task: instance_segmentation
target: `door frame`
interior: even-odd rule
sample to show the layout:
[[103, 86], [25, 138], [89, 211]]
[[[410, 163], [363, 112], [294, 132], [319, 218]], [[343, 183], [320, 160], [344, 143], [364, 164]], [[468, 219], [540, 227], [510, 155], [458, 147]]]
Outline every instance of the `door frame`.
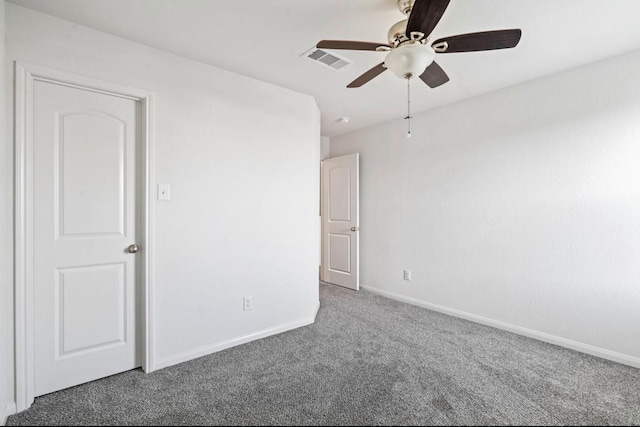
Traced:
[[152, 187], [154, 148], [152, 133], [154, 128], [153, 106], [154, 94], [147, 91], [16, 61], [14, 65], [15, 93], [14, 211], [15, 219], [14, 257], [15, 303], [14, 321], [15, 331], [15, 379], [17, 412], [28, 409], [35, 399], [34, 352], [33, 273], [33, 133], [34, 82], [41, 81], [123, 98], [140, 102], [142, 108], [141, 153], [136, 174], [139, 179], [137, 188], [140, 199], [136, 203], [143, 210], [137, 216], [137, 224], [142, 241], [142, 255], [137, 276], [136, 291], [139, 296], [136, 306], [139, 332], [136, 345], [141, 355], [143, 370], [148, 373], [154, 370], [153, 345], [154, 341], [153, 278], [152, 233], [153, 227], [153, 194]]
[[328, 162], [337, 158], [341, 158], [355, 155], [356, 162], [355, 195], [357, 203], [357, 212], [355, 221], [356, 232], [355, 236], [357, 247], [355, 262], [356, 278], [356, 289], [338, 284], [335, 286], [344, 286], [345, 288], [358, 291], [361, 287], [360, 278], [360, 245], [359, 240], [360, 234], [359, 230], [360, 222], [360, 175], [359, 171], [360, 159], [360, 153], [351, 153], [333, 157], [326, 158], [321, 161], [321, 182], [320, 191], [321, 195], [320, 210], [321, 216], [321, 253], [320, 280], [330, 283], [335, 284], [329, 281], [325, 276], [325, 267], [328, 268], [329, 262], [327, 258], [328, 250], [327, 249], [328, 242], [327, 238], [328, 232], [325, 225], [327, 221], [325, 213], [326, 204], [324, 203], [326, 193], [329, 189], [325, 188], [324, 182], [326, 173], [325, 166]]

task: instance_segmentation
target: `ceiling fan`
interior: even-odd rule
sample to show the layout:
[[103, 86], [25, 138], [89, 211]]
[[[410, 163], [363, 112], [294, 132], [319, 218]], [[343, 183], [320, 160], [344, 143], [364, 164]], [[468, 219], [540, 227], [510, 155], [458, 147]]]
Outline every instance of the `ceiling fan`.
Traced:
[[347, 87], [352, 88], [360, 87], [389, 68], [398, 77], [408, 80], [418, 75], [430, 88], [435, 88], [449, 81], [447, 74], [434, 60], [435, 54], [492, 50], [514, 48], [521, 39], [521, 29], [498, 30], [463, 34], [441, 38], [431, 43], [429, 37], [440, 20], [451, 0], [398, 0], [398, 7], [407, 18], [393, 25], [388, 33], [388, 43], [336, 40], [322, 40], [317, 44], [317, 48], [388, 52], [383, 62], [370, 69], [350, 83]]

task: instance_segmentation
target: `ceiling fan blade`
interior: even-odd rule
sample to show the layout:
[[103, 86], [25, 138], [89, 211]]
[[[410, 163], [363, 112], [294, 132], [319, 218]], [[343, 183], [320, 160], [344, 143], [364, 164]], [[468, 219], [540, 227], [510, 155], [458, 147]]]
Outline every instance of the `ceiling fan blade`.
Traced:
[[321, 40], [316, 46], [317, 48], [326, 49], [336, 49], [355, 50], [376, 51], [380, 47], [390, 48], [392, 47], [385, 43], [380, 43], [357, 41], [333, 40]]
[[[480, 51], [502, 49], [515, 47], [519, 43], [521, 36], [521, 29], [511, 29], [507, 30], [499, 30], [464, 34], [438, 39], [432, 45], [437, 53], [450, 53], [461, 52]], [[435, 47], [446, 42], [446, 50], [441, 51]]]
[[411, 32], [420, 32], [424, 34], [424, 37], [428, 37], [439, 22], [449, 4], [450, 0], [415, 0], [415, 2], [410, 13], [405, 34], [409, 38], [411, 38]]
[[425, 70], [419, 78], [431, 88], [435, 88], [449, 81], [449, 78], [445, 72], [436, 62], [432, 62]]
[[347, 88], [355, 88], [360, 87], [371, 80], [379, 75], [387, 69], [384, 66], [384, 62], [377, 65], [366, 72], [360, 76], [348, 85]]

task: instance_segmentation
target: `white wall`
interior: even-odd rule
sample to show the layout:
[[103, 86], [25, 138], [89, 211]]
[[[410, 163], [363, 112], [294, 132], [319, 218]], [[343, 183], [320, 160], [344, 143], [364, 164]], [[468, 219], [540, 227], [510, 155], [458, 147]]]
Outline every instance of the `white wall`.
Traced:
[[[7, 98], [4, 84], [0, 83], [0, 126], [0, 425], [4, 425], [7, 417], [15, 412], [15, 405], [13, 367], [13, 297], [12, 286], [13, 282], [12, 267], [12, 180], [11, 171], [12, 165], [10, 136], [7, 126], [5, 102]], [[5, 53], [5, 0], [0, 0], [0, 82], [6, 82]]]
[[[405, 139], [406, 123], [400, 120], [331, 139], [331, 156], [361, 153], [361, 284], [389, 295], [628, 363], [640, 367], [640, 162], [640, 52], [636, 52], [419, 114], [412, 123], [413, 139]], [[404, 268], [413, 270], [413, 281], [403, 281]]]
[[320, 159], [323, 160], [329, 157], [330, 155], [330, 138], [328, 137], [321, 137]]
[[[171, 202], [155, 202], [153, 265], [155, 350], [153, 354], [156, 367], [166, 366], [252, 339], [312, 322], [319, 304], [317, 267], [319, 236], [317, 224], [320, 144], [319, 113], [315, 100], [311, 97], [241, 76], [16, 6], [7, 4], [7, 58], [155, 92], [155, 173], [152, 182], [171, 184]], [[243, 296], [253, 296], [253, 311], [243, 312]]]

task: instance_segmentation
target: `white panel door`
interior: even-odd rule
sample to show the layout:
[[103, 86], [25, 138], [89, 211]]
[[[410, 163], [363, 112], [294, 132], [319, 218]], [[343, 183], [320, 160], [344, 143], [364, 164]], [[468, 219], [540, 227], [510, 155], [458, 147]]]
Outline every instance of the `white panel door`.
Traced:
[[35, 396], [41, 395], [131, 369], [140, 366], [136, 343], [136, 255], [128, 250], [136, 241], [136, 166], [138, 157], [141, 105], [133, 100], [37, 80], [34, 85], [33, 130], [33, 224], [34, 362]]
[[322, 162], [322, 259], [323, 280], [328, 282], [355, 290], [359, 290], [359, 153], [327, 159]]

